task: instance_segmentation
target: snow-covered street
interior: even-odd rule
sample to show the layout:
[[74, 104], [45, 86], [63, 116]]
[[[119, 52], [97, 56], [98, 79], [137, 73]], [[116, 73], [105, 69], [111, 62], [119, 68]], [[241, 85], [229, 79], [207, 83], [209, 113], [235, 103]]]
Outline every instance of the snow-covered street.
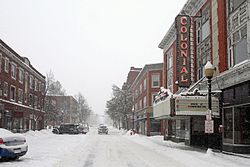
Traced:
[[107, 167], [161, 167], [165, 166], [176, 167], [192, 167], [196, 166], [209, 167], [239, 167], [250, 166], [250, 159], [220, 153], [204, 152], [190, 149], [188, 146], [167, 141], [163, 141], [163, 137], [159, 136], [149, 137], [137, 135], [131, 135], [128, 133], [111, 128], [108, 135], [98, 135], [96, 129], [93, 127], [87, 135], [56, 135], [47, 130], [25, 133], [29, 147], [28, 153], [17, 161], [5, 162], [0, 162], [0, 167]]

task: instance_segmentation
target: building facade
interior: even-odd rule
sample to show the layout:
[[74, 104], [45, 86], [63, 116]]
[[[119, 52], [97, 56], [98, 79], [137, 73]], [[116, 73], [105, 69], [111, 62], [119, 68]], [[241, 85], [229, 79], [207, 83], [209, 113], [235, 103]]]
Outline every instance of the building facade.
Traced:
[[[222, 91], [219, 96], [220, 100], [219, 120], [215, 123], [214, 127], [215, 133], [218, 129], [220, 123], [224, 129], [221, 129], [222, 150], [227, 151], [246, 153], [250, 152], [249, 136], [250, 132], [249, 118], [250, 90], [249, 82], [250, 80], [249, 70], [250, 46], [250, 9], [250, 0], [224, 0], [220, 1], [212, 0], [188, 0], [178, 16], [182, 17], [182, 20], [175, 22], [168, 31], [159, 45], [159, 48], [163, 49], [164, 61], [164, 86], [177, 94], [183, 90], [187, 89], [191, 91], [195, 88], [202, 90], [207, 90], [207, 82], [204, 75], [204, 67], [208, 60], [216, 67], [216, 72], [212, 80], [212, 91], [218, 90]], [[205, 116], [199, 118], [199, 119], [191, 121], [189, 127], [193, 130], [192, 126], [198, 123], [200, 127], [204, 126], [204, 122]], [[183, 73], [189, 79], [190, 85], [184, 86], [180, 85], [180, 77]], [[186, 29], [190, 28], [190, 32], [185, 37]], [[182, 68], [185, 67], [186, 69], [179, 71], [180, 63]], [[188, 22], [190, 18], [190, 26], [186, 27]], [[180, 28], [177, 24], [181, 24]], [[201, 127], [200, 131], [204, 131]], [[167, 121], [166, 124], [171, 123]], [[178, 59], [184, 59], [181, 61]]]
[[48, 104], [53, 106], [53, 108], [49, 107], [46, 110], [47, 113], [51, 112], [58, 113], [57, 118], [55, 118], [54, 123], [52, 119], [52, 121], [48, 121], [47, 124], [47, 125], [51, 125], [55, 124], [57, 125], [63, 123], [79, 123], [80, 121], [80, 117], [78, 107], [78, 103], [76, 99], [72, 96], [46, 96], [46, 101], [50, 103], [51, 104]]
[[[127, 83], [130, 90], [132, 91], [131, 88], [132, 85], [139, 73], [141, 72], [142, 68], [139, 68], [131, 67], [129, 73], [128, 72], [126, 83]], [[129, 122], [128, 120], [129, 126], [128, 124], [129, 129], [135, 129], [135, 125], [134, 120], [135, 120], [134, 111], [131, 111], [129, 115]]]
[[35, 69], [31, 64], [28, 58], [22, 57], [19, 55], [5, 43], [0, 39], [0, 127], [2, 127], [14, 131], [20, 131], [20, 132], [29, 130], [42, 129], [44, 126], [44, 108], [45, 86], [46, 81], [44, 76]]
[[148, 136], [156, 134], [160, 134], [161, 130], [161, 123], [153, 118], [153, 113], [152, 106], [154, 98], [159, 91], [163, 81], [162, 75], [163, 67], [163, 63], [160, 63], [156, 64], [151, 64], [145, 65], [136, 78], [131, 86], [132, 94], [133, 92], [134, 105], [133, 109], [134, 121], [136, 131], [140, 133], [141, 134], [148, 135]]

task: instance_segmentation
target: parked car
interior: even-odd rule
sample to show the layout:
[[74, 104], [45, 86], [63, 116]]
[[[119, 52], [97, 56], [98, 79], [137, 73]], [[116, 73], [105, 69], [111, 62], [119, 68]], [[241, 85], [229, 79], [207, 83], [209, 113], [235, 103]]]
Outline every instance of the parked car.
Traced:
[[79, 134], [78, 125], [79, 124], [68, 123], [64, 123], [66, 124], [62, 124], [58, 127], [53, 128], [52, 132], [56, 134]]
[[0, 159], [8, 159], [13, 160], [17, 159], [22, 156], [26, 154], [28, 150], [28, 145], [27, 145], [25, 137], [21, 134], [15, 134], [6, 129], [0, 128]]
[[104, 134], [102, 133], [107, 134], [108, 134], [108, 129], [106, 125], [101, 124], [100, 126], [99, 124], [98, 130], [98, 134]]
[[77, 128], [79, 132], [80, 133], [81, 133], [85, 134], [89, 132], [89, 127], [88, 123], [84, 123], [82, 124], [78, 124]]

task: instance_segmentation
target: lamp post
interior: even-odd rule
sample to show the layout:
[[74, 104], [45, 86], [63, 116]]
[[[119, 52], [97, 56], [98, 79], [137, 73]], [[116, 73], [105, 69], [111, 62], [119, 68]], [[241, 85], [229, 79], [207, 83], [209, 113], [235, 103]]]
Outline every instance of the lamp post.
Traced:
[[[209, 126], [213, 126], [213, 123], [211, 115], [212, 115], [212, 105], [211, 90], [211, 83], [212, 79], [215, 69], [213, 65], [212, 65], [210, 61], [209, 60], [205, 66], [205, 75], [208, 81], [208, 113], [210, 118], [208, 118], [210, 119], [205, 121], [209, 121], [206, 123], [211, 125]], [[209, 132], [205, 132], [208, 133], [208, 148], [210, 148], [209, 135], [211, 133], [213, 133], [213, 127], [210, 127], [211, 131]]]

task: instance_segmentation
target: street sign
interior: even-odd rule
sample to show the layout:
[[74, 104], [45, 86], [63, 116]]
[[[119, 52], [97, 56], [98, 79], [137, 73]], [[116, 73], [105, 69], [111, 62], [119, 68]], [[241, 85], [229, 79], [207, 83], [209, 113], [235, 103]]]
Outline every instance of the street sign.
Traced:
[[212, 119], [212, 115], [210, 114], [206, 114], [206, 119], [207, 121], [211, 121]]
[[205, 120], [205, 133], [210, 133], [208, 134], [214, 133], [214, 121], [212, 120]]

